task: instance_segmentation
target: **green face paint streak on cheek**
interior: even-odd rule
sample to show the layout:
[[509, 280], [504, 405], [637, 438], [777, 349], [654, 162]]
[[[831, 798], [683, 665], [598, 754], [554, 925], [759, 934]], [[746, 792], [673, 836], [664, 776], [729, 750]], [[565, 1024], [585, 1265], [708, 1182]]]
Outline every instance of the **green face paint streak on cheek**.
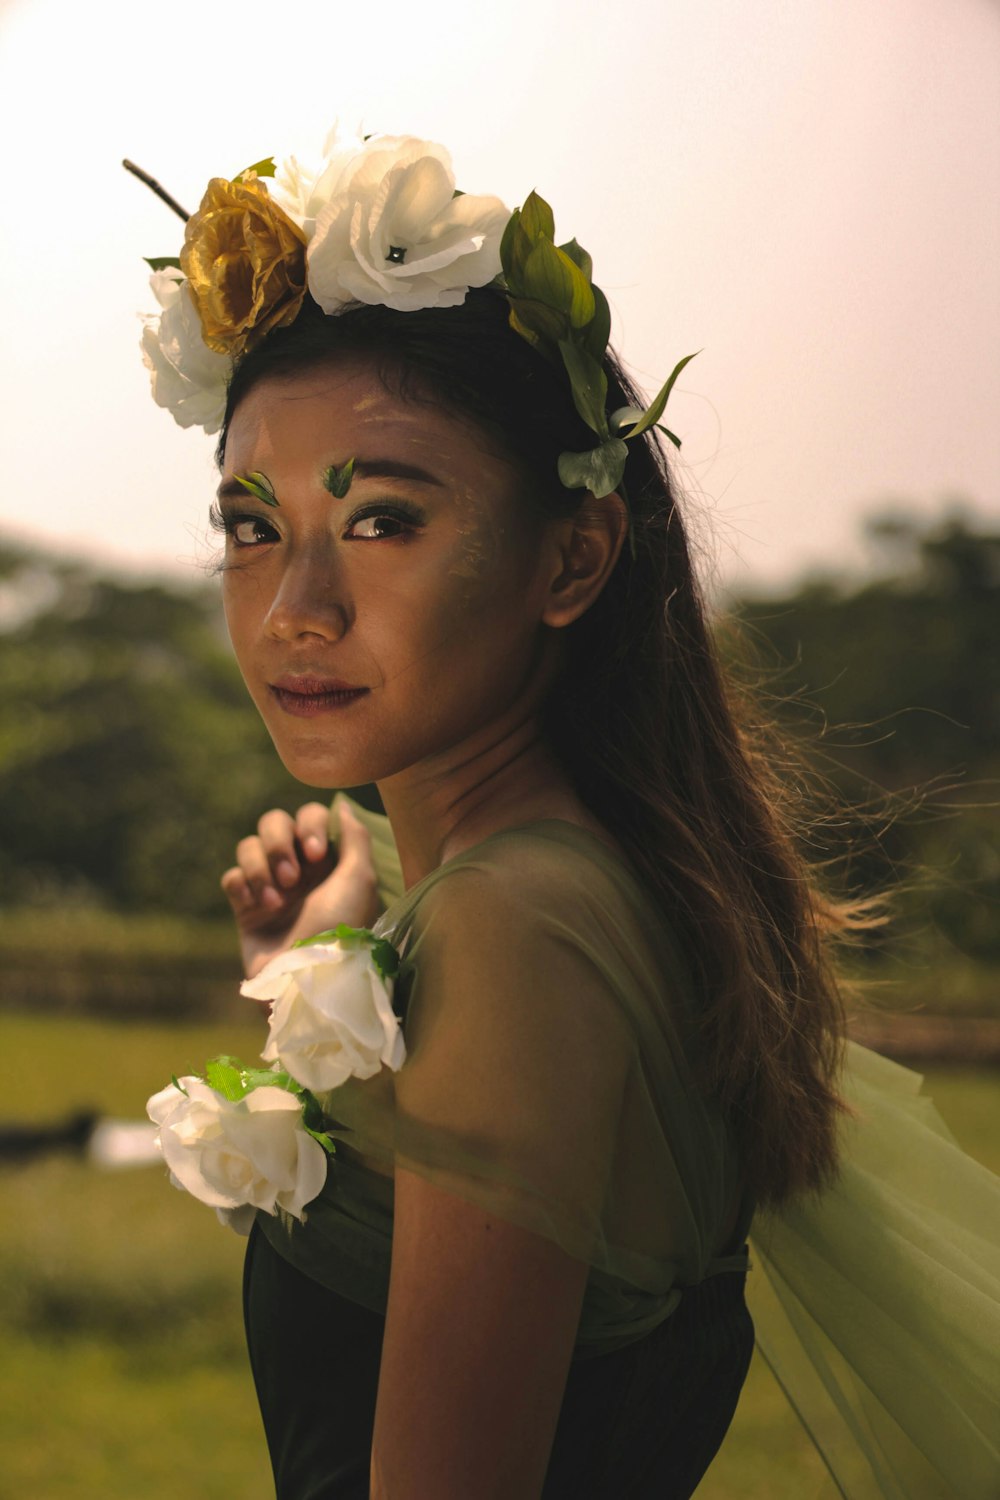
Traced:
[[352, 482], [355, 460], [353, 456], [340, 468], [333, 465], [329, 466], [324, 472], [323, 479], [323, 486], [334, 498], [341, 499], [345, 498], [349, 491]]

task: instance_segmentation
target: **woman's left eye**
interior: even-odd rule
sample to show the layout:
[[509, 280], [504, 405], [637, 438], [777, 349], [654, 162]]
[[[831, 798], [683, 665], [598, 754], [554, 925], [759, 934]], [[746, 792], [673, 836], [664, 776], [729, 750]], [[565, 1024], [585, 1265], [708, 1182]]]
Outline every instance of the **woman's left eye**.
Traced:
[[421, 518], [407, 511], [381, 507], [358, 513], [349, 521], [345, 535], [350, 540], [385, 540], [397, 538], [415, 531], [421, 522]]

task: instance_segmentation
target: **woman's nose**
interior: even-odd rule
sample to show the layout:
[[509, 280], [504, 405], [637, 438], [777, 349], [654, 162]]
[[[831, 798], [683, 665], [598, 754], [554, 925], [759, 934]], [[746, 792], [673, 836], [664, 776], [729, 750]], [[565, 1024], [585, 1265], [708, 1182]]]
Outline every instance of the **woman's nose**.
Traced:
[[292, 640], [304, 635], [311, 635], [334, 641], [342, 638], [350, 627], [352, 616], [339, 570], [325, 548], [317, 547], [303, 552], [289, 561], [266, 615], [265, 626], [267, 633], [280, 640]]

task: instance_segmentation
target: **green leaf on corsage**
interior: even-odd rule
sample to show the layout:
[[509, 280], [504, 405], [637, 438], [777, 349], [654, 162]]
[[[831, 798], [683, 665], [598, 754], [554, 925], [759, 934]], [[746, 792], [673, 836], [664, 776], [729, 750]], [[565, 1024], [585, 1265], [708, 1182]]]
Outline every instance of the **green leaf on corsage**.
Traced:
[[347, 948], [370, 947], [373, 964], [384, 980], [394, 979], [398, 974], [400, 967], [400, 954], [388, 939], [379, 937], [370, 929], [358, 928], [339, 923], [336, 927], [307, 938], [297, 940], [292, 947], [303, 947], [321, 943], [336, 942]]
[[372, 962], [384, 980], [394, 979], [398, 975], [400, 964], [400, 956], [395, 947], [387, 939], [379, 938], [373, 941], [371, 946]]
[[351, 457], [341, 468], [331, 465], [324, 471], [323, 480], [324, 488], [336, 498], [341, 499], [345, 498], [349, 491], [352, 481], [355, 462], [355, 458]]
[[321, 1145], [328, 1155], [332, 1156], [336, 1154], [336, 1145], [329, 1135], [321, 1131], [313, 1130], [309, 1126], [304, 1124], [304, 1128], [307, 1134], [317, 1141]]
[[375, 941], [375, 935], [370, 929], [358, 928], [342, 923], [335, 927], [306, 938], [296, 940], [291, 946], [298, 948], [323, 943], [338, 942], [345, 946], [357, 946]]
[[252, 471], [248, 476], [234, 475], [235, 480], [257, 499], [272, 507], [278, 507], [279, 503], [275, 495], [273, 487], [266, 475], [259, 471]]
[[242, 1071], [237, 1061], [231, 1057], [221, 1056], [209, 1061], [206, 1065], [204, 1077], [206, 1084], [229, 1101], [236, 1102], [243, 1098], [247, 1091], [242, 1075]]
[[175, 257], [144, 257], [145, 262], [155, 272], [170, 268], [181, 269], [181, 264], [179, 258]]

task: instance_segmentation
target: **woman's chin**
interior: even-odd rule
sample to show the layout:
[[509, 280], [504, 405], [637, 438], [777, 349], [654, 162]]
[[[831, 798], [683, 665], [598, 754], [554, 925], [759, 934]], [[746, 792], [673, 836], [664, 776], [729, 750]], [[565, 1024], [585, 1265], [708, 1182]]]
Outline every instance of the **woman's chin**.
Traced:
[[309, 749], [299, 746], [291, 746], [272, 736], [278, 755], [289, 774], [304, 785], [312, 788], [331, 790], [363, 785], [375, 778], [367, 774], [369, 768], [367, 762], [362, 763], [351, 757], [335, 756], [319, 748]]

